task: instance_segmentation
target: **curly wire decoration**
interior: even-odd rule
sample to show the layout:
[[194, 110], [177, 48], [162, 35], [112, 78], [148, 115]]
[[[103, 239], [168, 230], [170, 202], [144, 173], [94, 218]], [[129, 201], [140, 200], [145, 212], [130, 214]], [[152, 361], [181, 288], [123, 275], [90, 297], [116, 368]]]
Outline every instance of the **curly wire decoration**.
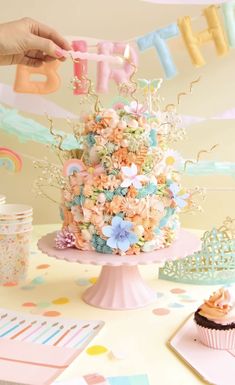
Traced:
[[[54, 138], [55, 136], [56, 142], [57, 142], [55, 146], [58, 150], [62, 152], [64, 151], [62, 147], [62, 145], [64, 141], [67, 136], [66, 133], [64, 136], [58, 133], [53, 131], [54, 130], [53, 123], [53, 119], [51, 118], [46, 114], [46, 116], [49, 122], [49, 129], [50, 133]], [[60, 156], [60, 152], [59, 151], [58, 156], [60, 161], [63, 165], [63, 162]]]
[[[97, 113], [99, 113], [100, 109], [100, 100], [98, 94], [95, 93], [92, 87], [92, 83], [91, 79], [90, 79], [83, 75], [82, 77], [87, 83], [88, 91], [87, 89], [87, 94], [94, 97], [95, 99], [95, 106], [94, 106], [96, 114]], [[69, 52], [69, 55], [73, 62], [74, 63], [79, 63], [82, 61], [79, 59], [74, 59], [71, 52]], [[78, 80], [74, 80], [78, 83], [76, 84], [79, 84], [79, 81]]]
[[[191, 94], [193, 90], [194, 84], [199, 83], [201, 79], [200, 75], [198, 78], [192, 81], [189, 85], [189, 91], [187, 92], [180, 92], [177, 96], [177, 105], [179, 105], [181, 100], [182, 96], [187, 96]], [[176, 105], [173, 103], [169, 103], [171, 104], [167, 104], [165, 108], [165, 111], [169, 111], [171, 109], [176, 109]]]
[[219, 144], [217, 144], [213, 145], [209, 150], [204, 150], [204, 149], [199, 151], [196, 158], [196, 161], [190, 160], [186, 160], [184, 164], [184, 171], [185, 173], [188, 164], [197, 164], [199, 162], [202, 155], [203, 154], [210, 154], [213, 150], [219, 146]]
[[192, 92], [194, 84], [199, 83], [201, 79], [200, 75], [199, 77], [190, 83], [189, 88], [189, 92], [180, 92], [177, 96], [177, 102], [178, 106], [180, 104], [180, 100], [182, 96], [187, 96], [191, 94], [192, 94]]

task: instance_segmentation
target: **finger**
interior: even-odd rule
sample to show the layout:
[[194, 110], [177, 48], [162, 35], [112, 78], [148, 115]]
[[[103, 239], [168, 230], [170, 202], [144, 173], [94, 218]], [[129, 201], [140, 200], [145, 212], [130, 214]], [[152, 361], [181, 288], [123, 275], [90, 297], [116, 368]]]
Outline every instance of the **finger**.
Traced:
[[44, 60], [44, 59], [46, 56], [42, 51], [36, 50], [30, 50], [26, 52], [25, 55], [26, 56], [28, 57], [37, 59]]
[[64, 56], [62, 49], [59, 47], [51, 40], [41, 37], [31, 34], [30, 38], [28, 42], [28, 50], [38, 50], [45, 54], [50, 56], [54, 58], [60, 58]]
[[[37, 59], [41, 60], [45, 62], [51, 62], [55, 60], [56, 60], [56, 59], [48, 55], [47, 55], [40, 51], [36, 50], [30, 50], [26, 52], [25, 56], [35, 59]], [[63, 57], [57, 60], [63, 61], [64, 61], [67, 59]]]
[[43, 61], [39, 59], [32, 58], [30, 57], [24, 56], [21, 60], [19, 64], [22, 64], [27, 66], [36, 67], [40, 67], [43, 63]]
[[57, 32], [57, 31], [50, 27], [42, 23], [36, 22], [35, 21], [32, 32], [40, 37], [45, 38], [51, 40], [57, 45], [61, 48], [66, 50], [70, 50], [72, 48], [71, 47], [67, 40], [63, 38], [64, 37]]

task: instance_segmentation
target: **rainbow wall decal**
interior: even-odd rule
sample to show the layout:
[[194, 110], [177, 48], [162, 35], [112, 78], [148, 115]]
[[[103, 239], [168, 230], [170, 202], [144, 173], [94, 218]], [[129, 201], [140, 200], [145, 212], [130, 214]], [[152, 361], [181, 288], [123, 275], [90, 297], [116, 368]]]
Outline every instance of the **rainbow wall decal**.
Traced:
[[20, 172], [22, 168], [22, 159], [19, 154], [18, 154], [14, 151], [6, 147], [0, 147], [0, 167], [2, 166], [9, 170], [13, 172]]

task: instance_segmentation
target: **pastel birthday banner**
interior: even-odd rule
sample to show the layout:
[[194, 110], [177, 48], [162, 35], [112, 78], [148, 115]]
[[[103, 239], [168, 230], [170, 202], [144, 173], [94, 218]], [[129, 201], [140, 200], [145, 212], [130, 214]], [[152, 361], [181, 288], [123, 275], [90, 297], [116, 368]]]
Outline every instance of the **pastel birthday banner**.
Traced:
[[[155, 30], [149, 32], [142, 36], [125, 41], [119, 42], [93, 40], [97, 43], [89, 45], [90, 38], [72, 37], [72, 44], [73, 50], [68, 52], [64, 51], [64, 55], [71, 58], [71, 74], [73, 69], [73, 79], [77, 79], [73, 82], [74, 94], [79, 95], [87, 94], [87, 80], [88, 66], [90, 62], [96, 62], [97, 67], [96, 76], [96, 91], [99, 93], [107, 93], [109, 90], [109, 84], [111, 80], [118, 85], [128, 82], [133, 72], [133, 68], [138, 68], [138, 57], [139, 53], [144, 54], [146, 50], [151, 50], [156, 60], [161, 63], [162, 73], [166, 79], [172, 79], [180, 72], [174, 60], [174, 52], [172, 52], [168, 44], [170, 40], [179, 38], [183, 41], [184, 47], [187, 52], [193, 66], [199, 68], [207, 64], [202, 50], [205, 44], [213, 44], [215, 48], [215, 56], [221, 57], [227, 55], [235, 46], [235, 1], [221, 1], [214, 1], [215, 4], [206, 7], [202, 9], [201, 15], [194, 18], [190, 16], [184, 15], [174, 22], [165, 26], [156, 26]], [[58, 90], [61, 85], [61, 80], [58, 69], [61, 64], [58, 60], [53, 62], [45, 63], [40, 68], [29, 67], [22, 65], [17, 66], [14, 86], [14, 90], [19, 93], [40, 94], [49, 94]], [[207, 25], [204, 29], [197, 31], [194, 26], [194, 21], [200, 18], [204, 18]], [[36, 74], [44, 75], [47, 80], [41, 81], [31, 80], [31, 76]], [[189, 4], [201, 4], [202, 1], [179, 1], [176, 3]], [[176, 4], [174, 0], [161, 2], [153, 0], [154, 2], [164, 4]], [[95, 48], [96, 52], [89, 51]], [[221, 3], [219, 7], [216, 3]]]

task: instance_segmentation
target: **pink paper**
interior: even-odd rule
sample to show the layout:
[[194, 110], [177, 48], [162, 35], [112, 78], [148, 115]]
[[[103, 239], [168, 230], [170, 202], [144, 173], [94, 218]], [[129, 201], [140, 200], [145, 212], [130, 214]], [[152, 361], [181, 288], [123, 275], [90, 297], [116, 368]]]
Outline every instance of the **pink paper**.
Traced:
[[61, 118], [77, 119], [78, 116], [62, 108], [56, 104], [49, 100], [39, 95], [27, 94], [23, 94], [14, 92], [11, 86], [1, 83], [0, 84], [0, 102], [24, 112], [37, 114], [38, 115], [45, 115], [47, 114], [52, 117]]

